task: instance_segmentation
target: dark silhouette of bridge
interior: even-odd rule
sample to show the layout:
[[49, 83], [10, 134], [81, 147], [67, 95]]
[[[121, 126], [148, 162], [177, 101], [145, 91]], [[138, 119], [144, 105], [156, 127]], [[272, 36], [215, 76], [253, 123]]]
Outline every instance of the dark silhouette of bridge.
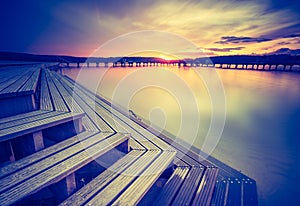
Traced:
[[55, 62], [61, 67], [69, 68], [74, 67], [140, 67], [174, 66], [179, 67], [200, 67], [229, 69], [252, 70], [268, 70], [272, 71], [276, 70], [285, 71], [300, 71], [300, 55], [263, 55], [259, 56], [249, 55], [222, 56], [210, 57], [205, 57], [193, 59], [173, 60], [167, 60], [155, 57], [111, 57], [107, 58], [101, 57], [78, 57], [68, 56], [46, 55], [38, 55], [7, 52], [0, 52], [0, 60], [12, 60], [36, 62]]
[[189, 67], [206, 67], [228, 69], [253, 70], [268, 70], [297, 71], [295, 67], [300, 67], [300, 56], [282, 55], [256, 56], [249, 56], [246, 55], [242, 56], [226, 56], [198, 58], [194, 59], [174, 60], [166, 60], [161, 58], [149, 57], [133, 57], [111, 58], [86, 58], [64, 59], [65, 61], [61, 63], [66, 67], [80, 67], [84, 66], [89, 67], [93, 66], [100, 67], [149, 67], [166, 66]]

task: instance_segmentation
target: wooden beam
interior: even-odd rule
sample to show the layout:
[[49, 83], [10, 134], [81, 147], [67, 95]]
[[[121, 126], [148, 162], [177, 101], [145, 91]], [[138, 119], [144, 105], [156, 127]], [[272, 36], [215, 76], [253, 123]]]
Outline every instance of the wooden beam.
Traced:
[[35, 132], [31, 135], [33, 136], [34, 147], [35, 151], [39, 151], [43, 149], [44, 149], [44, 143], [42, 131], [37, 131], [39, 132]]

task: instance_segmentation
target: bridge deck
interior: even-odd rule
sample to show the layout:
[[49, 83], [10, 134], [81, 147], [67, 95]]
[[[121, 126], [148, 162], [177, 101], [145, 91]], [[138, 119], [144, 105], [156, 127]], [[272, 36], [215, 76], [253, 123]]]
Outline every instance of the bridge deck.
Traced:
[[[40, 135], [45, 137], [45, 147], [41, 147], [32, 154], [24, 156], [8, 164], [0, 165], [0, 205], [9, 205], [14, 203], [27, 204], [40, 204], [41, 199], [51, 196], [51, 200], [54, 205], [110, 204], [117, 205], [155, 204], [172, 205], [182, 204], [187, 205], [227, 205], [257, 204], [256, 189], [255, 182], [247, 177], [227, 167], [220, 167], [217, 161], [202, 158], [201, 153], [189, 150], [179, 143], [174, 142], [171, 138], [162, 135], [156, 136], [155, 131], [147, 129], [147, 125], [134, 118], [130, 117], [122, 108], [112, 105], [107, 100], [95, 95], [69, 78], [60, 75], [47, 69], [20, 69], [24, 67], [0, 68], [0, 91], [14, 91], [16, 96], [20, 95], [23, 91], [31, 91], [36, 98], [37, 106], [36, 111], [23, 112], [14, 116], [10, 115], [0, 119], [0, 134], [8, 141], [7, 137], [12, 134], [24, 136], [43, 130], [36, 138]], [[76, 135], [66, 129], [70, 126], [58, 121], [51, 114], [71, 116], [73, 121], [74, 115], [79, 114], [76, 126]], [[44, 129], [41, 125], [51, 126], [56, 125], [56, 129]], [[3, 130], [12, 133], [4, 135]], [[26, 133], [19, 133], [19, 131], [26, 131]]]
[[29, 66], [7, 67], [0, 67], [0, 108], [1, 106], [0, 114], [0, 118], [32, 111], [36, 109], [36, 99], [34, 95], [36, 91], [38, 83], [40, 72], [40, 67], [37, 65], [33, 65]]

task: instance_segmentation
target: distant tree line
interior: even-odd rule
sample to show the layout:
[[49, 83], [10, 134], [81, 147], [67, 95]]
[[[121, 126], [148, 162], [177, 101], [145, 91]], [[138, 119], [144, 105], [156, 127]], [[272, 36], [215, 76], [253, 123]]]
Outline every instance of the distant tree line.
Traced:
[[65, 63], [72, 62], [76, 63], [93, 62], [147, 62], [151, 63], [155, 62], [168, 63], [180, 63], [187, 62], [185, 63], [220, 64], [227, 64], [231, 63], [240, 64], [262, 63], [279, 64], [285, 63], [286, 64], [300, 64], [300, 55], [291, 55], [287, 54], [275, 55], [238, 55], [226, 56], [204, 57], [194, 59], [174, 60], [167, 60], [155, 57], [110, 57], [106, 58], [102, 57], [76, 57], [72, 56], [52, 55], [39, 55], [22, 53], [6, 52], [0, 52], [0, 60], [22, 61], [43, 62], [60, 62]]

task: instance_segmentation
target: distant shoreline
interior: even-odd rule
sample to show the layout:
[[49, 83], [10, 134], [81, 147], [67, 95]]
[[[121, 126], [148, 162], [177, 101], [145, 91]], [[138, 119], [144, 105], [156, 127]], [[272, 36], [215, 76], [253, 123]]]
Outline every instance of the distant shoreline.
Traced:
[[32, 64], [40, 62], [47, 63], [56, 63], [61, 67], [70, 67], [77, 66], [78, 68], [83, 66], [92, 67], [94, 66], [99, 67], [103, 66], [107, 67], [111, 66], [116, 67], [142, 67], [165, 66], [190, 67], [205, 67], [209, 68], [212, 67], [224, 69], [246, 70], [265, 71], [283, 71], [300, 72], [300, 55], [247, 55], [219, 56], [207, 57], [203, 57], [192, 59], [186, 59], [168, 60], [156, 57], [110, 57], [106, 58], [102, 57], [79, 57], [55, 55], [39, 55], [22, 53], [6, 52], [0, 52], [0, 67], [27, 63]]

